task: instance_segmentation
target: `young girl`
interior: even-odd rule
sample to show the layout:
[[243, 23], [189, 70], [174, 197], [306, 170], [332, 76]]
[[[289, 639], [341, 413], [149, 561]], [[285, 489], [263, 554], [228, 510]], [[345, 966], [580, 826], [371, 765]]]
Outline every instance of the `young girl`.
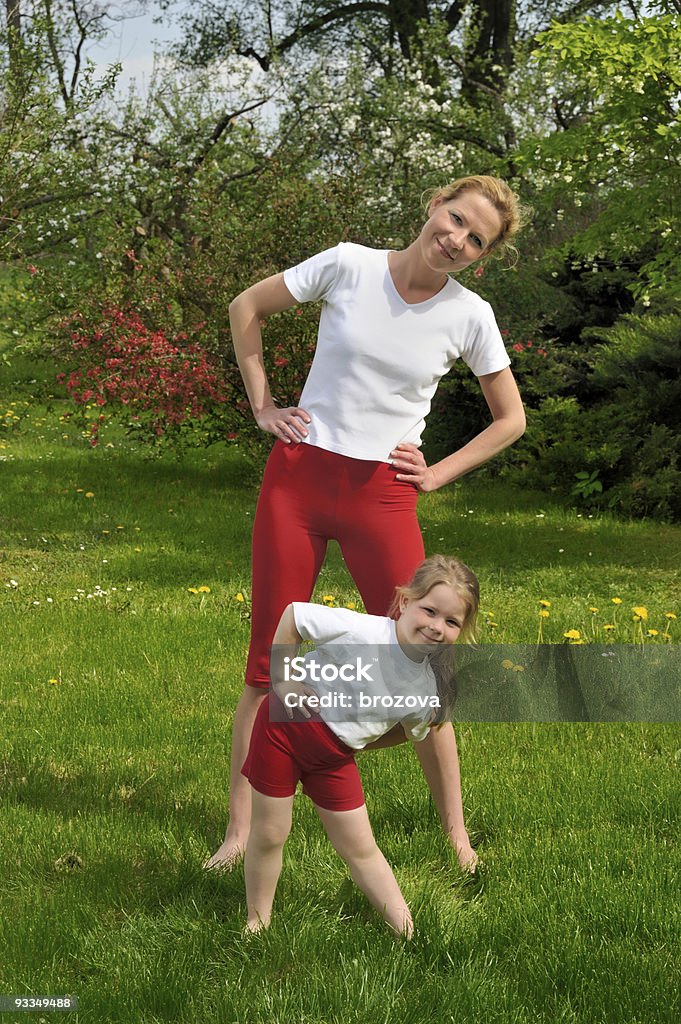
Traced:
[[[396, 585], [409, 578], [425, 555], [416, 510], [418, 496], [445, 486], [496, 455], [523, 433], [525, 419], [504, 344], [489, 303], [457, 282], [455, 275], [493, 253], [504, 253], [521, 224], [519, 199], [504, 181], [485, 175], [462, 178], [438, 190], [430, 201], [422, 230], [408, 247], [395, 252], [344, 242], [247, 289], [233, 300], [229, 310], [234, 347], [257, 424], [277, 439], [266, 467], [253, 528], [251, 641], [244, 689], [233, 718], [230, 781], [230, 819], [223, 843], [206, 863], [207, 868], [231, 867], [243, 854], [250, 827], [251, 787], [241, 773], [256, 715], [269, 686], [269, 656], [274, 630], [288, 604], [309, 601], [330, 540], [336, 540], [369, 614], [386, 615]], [[270, 315], [301, 302], [323, 300], [316, 353], [297, 408], [276, 408], [265, 371], [261, 327]], [[477, 377], [492, 419], [484, 430], [437, 464], [428, 467], [420, 448], [423, 425], [439, 380], [461, 358]], [[465, 828], [455, 735], [447, 722], [415, 747], [445, 832], [462, 866], [475, 867], [475, 856]]]
[[[354, 753], [379, 741], [382, 747], [407, 740], [423, 743], [436, 721], [444, 721], [451, 710], [455, 694], [452, 644], [459, 638], [472, 639], [479, 600], [478, 580], [469, 568], [457, 559], [436, 555], [422, 562], [408, 585], [397, 588], [391, 612], [400, 616], [395, 619], [305, 603], [292, 603], [285, 609], [275, 634], [272, 661], [273, 690], [258, 710], [247, 758], [241, 770], [252, 786], [252, 822], [244, 860], [248, 912], [247, 929], [255, 932], [268, 925], [281, 866], [283, 847], [291, 826], [293, 797], [298, 781], [312, 800], [333, 846], [349, 867], [353, 880], [396, 933], [410, 938], [413, 928], [410, 912], [391, 869], [376, 844], [368, 818]], [[389, 693], [399, 689], [413, 695], [410, 710], [383, 717], [331, 713], [322, 699], [338, 689], [317, 672], [314, 687], [284, 680], [282, 649], [294, 653], [304, 639], [318, 644], [314, 659], [321, 666], [338, 663], [338, 646], [369, 645], [388, 654], [378, 667], [373, 689]], [[312, 718], [306, 704], [320, 711]], [[302, 714], [294, 715], [293, 707], [302, 708]]]

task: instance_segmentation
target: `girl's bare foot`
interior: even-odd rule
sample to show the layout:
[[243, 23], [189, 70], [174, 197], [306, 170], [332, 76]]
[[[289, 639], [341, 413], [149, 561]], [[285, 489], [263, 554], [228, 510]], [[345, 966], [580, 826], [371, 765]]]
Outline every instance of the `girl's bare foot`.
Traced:
[[204, 870], [230, 871], [242, 861], [245, 851], [246, 843], [246, 839], [240, 840], [226, 837], [220, 847], [204, 862], [203, 866]]
[[244, 935], [250, 935], [257, 934], [267, 928], [267, 923], [262, 921], [259, 917], [257, 918], [248, 920], [244, 928]]

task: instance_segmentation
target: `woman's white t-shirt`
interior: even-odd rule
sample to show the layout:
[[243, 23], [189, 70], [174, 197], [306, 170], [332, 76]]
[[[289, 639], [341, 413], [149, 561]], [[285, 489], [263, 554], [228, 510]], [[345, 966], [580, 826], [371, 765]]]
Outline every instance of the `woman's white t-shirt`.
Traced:
[[[316, 646], [316, 651], [305, 656], [305, 660], [328, 666], [354, 665], [357, 657], [370, 667], [370, 681], [346, 682], [321, 678], [309, 683], [320, 698], [330, 697], [337, 701], [340, 692], [349, 698], [340, 711], [336, 702], [330, 707], [319, 706], [318, 714], [335, 735], [350, 748], [358, 750], [389, 732], [397, 723], [401, 724], [408, 739], [421, 742], [428, 736], [430, 725], [438, 713], [437, 681], [427, 658], [417, 663], [407, 658], [397, 640], [395, 621], [387, 617], [359, 613], [352, 610], [308, 603], [293, 602], [292, 607], [297, 630], [304, 640], [311, 640]], [[360, 692], [374, 703], [368, 708], [360, 703]], [[408, 706], [415, 704], [414, 698], [420, 698], [420, 707]]]
[[401, 442], [421, 445], [421, 436], [438, 382], [461, 357], [477, 377], [498, 371], [511, 364], [490, 304], [451, 277], [439, 293], [422, 302], [408, 305], [398, 293], [389, 270], [387, 250], [375, 250], [352, 243], [342, 243], [284, 271], [285, 285], [298, 302], [323, 300], [316, 351], [299, 403], [310, 415], [308, 443], [356, 459], [389, 462], [392, 449]]

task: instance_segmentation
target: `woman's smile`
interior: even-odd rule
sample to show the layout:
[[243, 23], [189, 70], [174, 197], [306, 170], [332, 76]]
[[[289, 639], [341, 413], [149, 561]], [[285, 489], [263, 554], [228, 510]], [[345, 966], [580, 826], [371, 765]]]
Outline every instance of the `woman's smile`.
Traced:
[[436, 243], [441, 252], [443, 256], [452, 261], [455, 259], [455, 256], [450, 254], [450, 253], [440, 241], [436, 238]]

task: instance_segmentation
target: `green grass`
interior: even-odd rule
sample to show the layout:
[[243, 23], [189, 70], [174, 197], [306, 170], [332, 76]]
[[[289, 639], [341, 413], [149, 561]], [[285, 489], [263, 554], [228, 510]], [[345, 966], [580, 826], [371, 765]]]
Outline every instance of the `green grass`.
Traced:
[[[208, 876], [199, 867], [224, 832], [231, 716], [241, 688], [248, 634], [247, 607], [250, 528], [259, 482], [236, 452], [221, 449], [152, 461], [113, 430], [94, 452], [60, 417], [65, 409], [38, 367], [17, 360], [0, 370], [2, 401], [21, 403], [21, 421], [0, 433], [0, 626], [1, 634], [0, 833], [0, 993], [79, 995], [78, 1022], [187, 1022], [339, 1024], [431, 1021], [518, 1024], [636, 1024], [678, 1021], [678, 779], [681, 739], [676, 725], [459, 724], [466, 813], [485, 865], [478, 881], [465, 881], [448, 853], [413, 755], [406, 747], [364, 756], [360, 764], [376, 834], [415, 912], [417, 935], [408, 946], [392, 939], [355, 889], [326, 841], [308, 800], [298, 799], [271, 931], [253, 940], [242, 937], [245, 908], [242, 871]], [[681, 528], [566, 511], [541, 494], [515, 491], [482, 476], [422, 501], [427, 550], [458, 553], [479, 573], [484, 597], [483, 640], [532, 643], [537, 636], [539, 598], [552, 601], [544, 638], [558, 642], [569, 627], [598, 640], [616, 612], [619, 641], [632, 639], [631, 607], [644, 604], [659, 637], [679, 609], [678, 556]], [[344, 603], [358, 598], [334, 548], [316, 590]], [[26, 1021], [8, 1012], [2, 1021]]]

